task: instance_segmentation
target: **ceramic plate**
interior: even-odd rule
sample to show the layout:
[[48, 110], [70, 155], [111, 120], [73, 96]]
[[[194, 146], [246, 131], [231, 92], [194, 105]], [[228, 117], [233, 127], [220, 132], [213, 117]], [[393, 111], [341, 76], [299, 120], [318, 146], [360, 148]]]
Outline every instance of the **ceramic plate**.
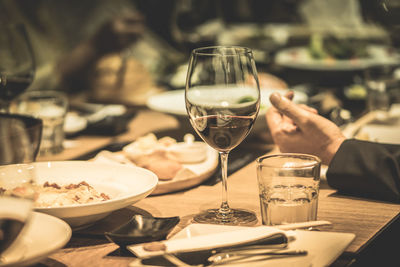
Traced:
[[392, 65], [397, 65], [400, 61], [400, 55], [396, 53], [391, 49], [387, 47], [375, 45], [369, 45], [367, 49], [369, 57], [346, 60], [332, 59], [315, 59], [310, 56], [307, 47], [295, 47], [281, 50], [276, 54], [275, 61], [277, 65], [299, 69], [310, 70], [339, 71], [350, 71], [361, 70], [373, 64]]
[[85, 181], [97, 191], [109, 195], [111, 199], [96, 203], [71, 205], [59, 207], [39, 208], [35, 210], [53, 215], [66, 221], [74, 229], [82, 228], [88, 226], [98, 220], [103, 218], [113, 211], [129, 206], [149, 195], [157, 185], [158, 179], [154, 173], [142, 168], [120, 164], [104, 163], [99, 163], [84, 161], [55, 161], [51, 162], [40, 162], [34, 163], [36, 170], [37, 181], [39, 185], [47, 181], [61, 185], [76, 184]]
[[[188, 116], [186, 111], [184, 95], [185, 90], [171, 90], [149, 97], [147, 101], [147, 107], [153, 110], [169, 114], [180, 117], [186, 117]], [[261, 91], [261, 104], [259, 113], [255, 123], [252, 130], [251, 130], [250, 134], [266, 131], [268, 128], [265, 117], [265, 114], [267, 110], [271, 105], [269, 100], [269, 96], [275, 91], [280, 92], [283, 94], [288, 90], [282, 89], [272, 89], [262, 88]], [[293, 90], [295, 93], [293, 101], [297, 103], [306, 103], [308, 99], [307, 95], [301, 91]]]
[[7, 262], [5, 263], [0, 262], [0, 267], [23, 266], [31, 265], [38, 262], [49, 255], [53, 253], [67, 244], [71, 237], [71, 229], [69, 225], [63, 221], [55, 217], [42, 213], [34, 212], [30, 223], [17, 241], [7, 252]]
[[156, 188], [152, 193], [152, 195], [156, 195], [161, 194], [175, 192], [181, 190], [187, 189], [200, 184], [209, 178], [214, 173], [218, 166], [219, 160], [218, 153], [211, 147], [207, 146], [207, 156], [206, 160], [198, 163], [190, 164], [183, 164], [183, 167], [188, 169], [195, 174], [186, 177], [182, 179], [175, 179], [168, 181], [159, 181], [159, 182]]
[[[151, 109], [157, 111], [180, 116], [188, 116], [186, 111], [184, 95], [185, 90], [171, 90], [149, 97], [147, 101], [147, 106]], [[270, 89], [262, 88], [261, 91], [261, 108], [258, 116], [264, 115], [266, 111], [270, 104], [269, 97], [272, 93], [276, 91], [281, 92], [287, 92], [283, 89]], [[294, 101], [304, 103], [306, 102], [308, 98], [306, 94], [302, 92], [295, 91]]]
[[385, 143], [396, 144], [400, 144], [400, 134], [399, 136], [400, 129], [400, 125], [396, 125], [374, 124], [367, 124], [360, 129], [358, 136], [356, 136], [356, 138], [359, 136], [364, 137], [363, 139], [374, 142]]

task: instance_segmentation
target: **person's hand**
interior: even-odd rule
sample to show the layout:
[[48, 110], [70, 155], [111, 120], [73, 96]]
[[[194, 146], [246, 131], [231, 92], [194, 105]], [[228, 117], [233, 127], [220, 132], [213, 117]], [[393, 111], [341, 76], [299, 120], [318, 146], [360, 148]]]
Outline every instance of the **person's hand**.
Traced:
[[267, 111], [266, 116], [267, 123], [271, 133], [274, 142], [279, 148], [281, 152], [304, 153], [311, 154], [319, 157], [324, 164], [329, 164], [335, 154], [345, 138], [340, 129], [331, 121], [317, 114], [316, 110], [304, 105], [299, 105], [294, 103], [290, 100], [293, 96], [293, 92], [291, 92], [282, 97], [279, 93], [274, 93], [270, 96], [270, 100], [273, 106]]
[[143, 34], [144, 30], [144, 20], [142, 14], [127, 14], [109, 21], [102, 25], [96, 33], [91, 40], [91, 44], [96, 51], [101, 55], [120, 51], [133, 43]]

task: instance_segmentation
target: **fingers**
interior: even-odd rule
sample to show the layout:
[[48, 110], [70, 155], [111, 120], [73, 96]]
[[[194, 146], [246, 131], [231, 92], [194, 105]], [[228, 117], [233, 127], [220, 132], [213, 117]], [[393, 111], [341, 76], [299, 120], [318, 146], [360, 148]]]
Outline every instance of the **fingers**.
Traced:
[[285, 93], [285, 97], [290, 100], [293, 100], [294, 96], [294, 92], [293, 91], [289, 91]]
[[296, 124], [301, 125], [304, 117], [309, 115], [307, 113], [309, 112], [297, 105], [292, 102], [292, 101], [285, 97], [283, 97], [278, 93], [272, 93], [270, 97], [270, 101], [275, 108], [284, 115], [288, 117], [293, 120]]
[[305, 110], [315, 114], [318, 114], [318, 111], [316, 109], [306, 105], [302, 104], [298, 105]]
[[267, 123], [271, 129], [276, 129], [280, 126], [283, 121], [283, 117], [282, 115], [276, 108], [272, 107], [267, 110], [265, 117], [267, 121]]

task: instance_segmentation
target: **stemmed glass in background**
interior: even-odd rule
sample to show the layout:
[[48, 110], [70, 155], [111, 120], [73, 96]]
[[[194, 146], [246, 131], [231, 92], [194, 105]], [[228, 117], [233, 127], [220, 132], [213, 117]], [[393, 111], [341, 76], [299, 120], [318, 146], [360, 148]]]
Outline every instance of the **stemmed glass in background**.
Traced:
[[22, 251], [13, 252], [12, 247], [25, 228], [29, 220], [33, 206], [35, 195], [35, 170], [32, 164], [39, 150], [42, 128], [42, 121], [33, 117], [3, 113], [0, 113], [0, 263], [6, 263], [17, 257], [21, 257]]
[[0, 25], [0, 104], [0, 112], [9, 112], [9, 108], [10, 102], [29, 87], [33, 80], [35, 71], [35, 63], [31, 44], [26, 30], [24, 24], [13, 24], [9, 25]]
[[194, 217], [195, 222], [204, 223], [240, 225], [252, 224], [257, 220], [254, 212], [238, 209], [231, 209], [228, 204], [227, 189], [227, 165], [229, 152], [243, 141], [250, 131], [258, 114], [260, 102], [260, 91], [256, 68], [251, 49], [243, 47], [230, 46], [214, 46], [194, 49], [191, 54], [186, 81], [185, 102], [190, 121], [194, 129], [205, 142], [219, 152], [221, 161], [222, 177], [222, 202], [220, 208], [210, 209], [199, 214]]

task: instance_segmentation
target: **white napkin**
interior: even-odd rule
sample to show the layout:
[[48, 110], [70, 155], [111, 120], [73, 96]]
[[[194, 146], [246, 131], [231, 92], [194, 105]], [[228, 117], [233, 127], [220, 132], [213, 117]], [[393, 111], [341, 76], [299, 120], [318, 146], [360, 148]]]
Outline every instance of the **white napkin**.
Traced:
[[238, 245], [244, 243], [255, 241], [279, 234], [286, 236], [285, 232], [276, 228], [265, 226], [259, 226], [257, 227], [244, 227], [241, 229], [237, 229], [230, 231], [196, 236], [189, 238], [175, 239], [159, 241], [165, 245], [166, 249], [158, 251], [148, 251], [143, 249], [143, 244], [130, 245], [126, 248], [137, 256], [141, 258], [145, 258], [160, 255], [167, 253], [184, 252], [202, 250]]

